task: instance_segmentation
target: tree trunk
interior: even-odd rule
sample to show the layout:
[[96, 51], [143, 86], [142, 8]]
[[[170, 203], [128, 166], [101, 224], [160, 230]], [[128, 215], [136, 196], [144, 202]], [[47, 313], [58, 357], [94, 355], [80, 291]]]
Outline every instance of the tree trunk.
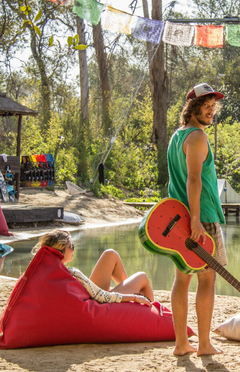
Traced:
[[[157, 145], [158, 149], [159, 159], [159, 172], [158, 183], [165, 184], [167, 180], [168, 176], [167, 171], [167, 159], [166, 155], [167, 145], [167, 97], [166, 76], [164, 62], [164, 45], [162, 40], [154, 57], [152, 65], [153, 83], [153, 110], [154, 114], [153, 119], [153, 132], [152, 139], [153, 143]], [[162, 4], [161, 0], [152, 0], [152, 19], [162, 20]]]
[[102, 95], [102, 119], [104, 131], [106, 135], [111, 125], [111, 120], [109, 111], [111, 98], [111, 93], [109, 81], [108, 76], [107, 59], [106, 54], [104, 50], [104, 44], [102, 30], [101, 25], [100, 21], [97, 26], [93, 26], [93, 37], [99, 69], [100, 79], [100, 84]]
[[[87, 124], [89, 121], [89, 96], [88, 75], [88, 70], [87, 63], [86, 50], [79, 50], [78, 53], [79, 59], [80, 81], [81, 104], [81, 115], [82, 123]], [[84, 25], [84, 20], [80, 18], [77, 15], [76, 19], [77, 25], [77, 32], [79, 36], [79, 44], [86, 44], [85, 40]]]
[[38, 51], [38, 49], [36, 39], [36, 34], [34, 29], [30, 28], [31, 40], [31, 50], [33, 57], [37, 64], [39, 71], [41, 79], [41, 88], [42, 106], [43, 126], [46, 128], [51, 117], [51, 95], [50, 88], [49, 79], [47, 75], [45, 63], [41, 55]]
[[[82, 180], [86, 178], [88, 170], [87, 157], [87, 145], [89, 138], [89, 85], [87, 59], [87, 55], [86, 50], [78, 50], [79, 61], [80, 81], [81, 107], [81, 121], [78, 136], [79, 134], [78, 147], [79, 151], [78, 170], [78, 174]], [[79, 44], [86, 44], [84, 28], [85, 29], [84, 20], [76, 16], [77, 28], [77, 32], [79, 36]]]
[[[152, 43], [147, 42], [146, 44], [147, 48], [149, 64], [149, 68], [150, 84], [151, 91], [152, 97], [153, 99], [154, 89], [152, 66], [152, 63], [151, 65], [153, 54], [153, 47]], [[148, 2], [148, 0], [142, 0], [143, 7], [143, 11], [144, 17], [149, 19]]]

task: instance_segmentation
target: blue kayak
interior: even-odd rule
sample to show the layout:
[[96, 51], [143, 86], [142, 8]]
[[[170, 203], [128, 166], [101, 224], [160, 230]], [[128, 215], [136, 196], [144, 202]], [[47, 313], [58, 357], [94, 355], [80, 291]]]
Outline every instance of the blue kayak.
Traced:
[[14, 250], [12, 247], [5, 244], [0, 244], [0, 258], [5, 256], [10, 253]]

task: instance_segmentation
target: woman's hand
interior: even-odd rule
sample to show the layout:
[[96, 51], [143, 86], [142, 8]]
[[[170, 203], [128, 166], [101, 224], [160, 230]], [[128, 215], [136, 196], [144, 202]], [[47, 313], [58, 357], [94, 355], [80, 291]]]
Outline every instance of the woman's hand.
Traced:
[[136, 294], [132, 295], [124, 295], [123, 293], [122, 297], [122, 301], [120, 302], [129, 302], [133, 301], [135, 302], [144, 304], [148, 306], [152, 306], [152, 304], [145, 296]]

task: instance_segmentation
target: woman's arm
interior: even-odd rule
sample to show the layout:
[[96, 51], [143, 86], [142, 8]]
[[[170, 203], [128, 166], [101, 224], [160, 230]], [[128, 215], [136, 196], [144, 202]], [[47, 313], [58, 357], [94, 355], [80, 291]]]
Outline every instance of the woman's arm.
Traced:
[[70, 273], [77, 279], [78, 279], [87, 291], [92, 299], [93, 299], [101, 303], [122, 302], [127, 302], [134, 301], [136, 302], [145, 304], [149, 306], [151, 305], [151, 302], [146, 298], [144, 296], [138, 295], [125, 294], [123, 295], [119, 293], [115, 292], [110, 292], [103, 290], [100, 288], [84, 275], [79, 269], [75, 268], [69, 268]]

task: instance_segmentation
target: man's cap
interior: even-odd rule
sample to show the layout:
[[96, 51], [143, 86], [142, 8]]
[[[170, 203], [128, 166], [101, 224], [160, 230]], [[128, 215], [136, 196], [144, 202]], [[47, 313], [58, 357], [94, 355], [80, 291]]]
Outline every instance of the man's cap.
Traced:
[[213, 94], [216, 96], [216, 100], [220, 100], [220, 99], [224, 98], [224, 94], [214, 91], [214, 90], [211, 86], [206, 83], [202, 83], [193, 87], [193, 88], [187, 95], [187, 101], [190, 99], [195, 99], [209, 94]]

